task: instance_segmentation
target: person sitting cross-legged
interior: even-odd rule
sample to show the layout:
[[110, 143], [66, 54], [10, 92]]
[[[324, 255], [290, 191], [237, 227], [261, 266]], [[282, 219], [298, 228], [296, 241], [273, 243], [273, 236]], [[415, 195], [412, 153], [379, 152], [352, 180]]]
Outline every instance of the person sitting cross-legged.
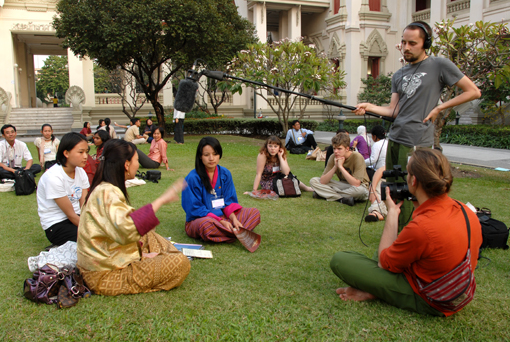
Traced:
[[317, 144], [315, 140], [313, 135], [313, 131], [302, 128], [298, 119], [291, 122], [292, 128], [288, 130], [286, 137], [285, 143], [285, 147], [290, 151], [292, 149], [296, 147], [303, 147], [309, 150], [317, 148]]
[[142, 144], [146, 143], [146, 139], [142, 136], [140, 135], [139, 128], [141, 124], [140, 119], [134, 118], [131, 119], [131, 124], [132, 124], [127, 130], [125, 133], [124, 140], [131, 142], [136, 145], [137, 144]]
[[[321, 177], [315, 177], [310, 180], [310, 186], [315, 190], [314, 198], [323, 198], [329, 201], [336, 201], [353, 206], [355, 200], [362, 201], [368, 199], [368, 189], [369, 181], [363, 156], [357, 152], [351, 151], [349, 146], [350, 142], [350, 137], [346, 134], [337, 134], [332, 140], [332, 145], [335, 153], [329, 158], [327, 166]], [[335, 173], [340, 181], [333, 180]]]
[[[31, 171], [34, 175], [41, 172], [41, 166], [38, 164], [33, 164], [33, 158], [26, 144], [23, 142], [16, 139], [17, 134], [16, 129], [13, 125], [7, 124], [1, 127], [1, 133], [5, 140], [0, 141], [0, 179], [15, 179], [14, 171], [19, 170], [23, 170], [23, 169]], [[27, 162], [24, 168], [22, 166], [22, 161], [24, 158]]]
[[438, 283], [433, 283], [455, 269], [470, 272], [459, 265], [465, 261], [471, 264], [471, 273], [475, 270], [482, 240], [481, 226], [477, 216], [464, 205], [448, 196], [453, 180], [448, 160], [439, 151], [424, 147], [413, 152], [407, 166], [407, 182], [410, 193], [416, 197], [412, 219], [398, 235], [398, 219], [403, 201], [395, 205], [390, 192], [386, 187], [386, 203], [388, 213], [378, 249], [378, 258], [374, 260], [355, 252], [337, 252], [333, 257], [330, 264], [332, 271], [349, 286], [338, 288], [336, 292], [342, 300], [364, 301], [378, 298], [394, 306], [419, 313], [440, 316], [449, 316], [460, 310], [471, 300], [476, 284], [471, 282], [467, 292], [458, 293], [457, 288], [465, 289], [458, 279], [443, 278], [447, 284], [451, 282], [451, 287], [438, 287], [438, 294], [453, 292], [459, 296], [457, 301], [446, 298], [446, 303], [432, 300], [434, 294], [429, 293], [426, 287], [431, 284], [435, 289]]

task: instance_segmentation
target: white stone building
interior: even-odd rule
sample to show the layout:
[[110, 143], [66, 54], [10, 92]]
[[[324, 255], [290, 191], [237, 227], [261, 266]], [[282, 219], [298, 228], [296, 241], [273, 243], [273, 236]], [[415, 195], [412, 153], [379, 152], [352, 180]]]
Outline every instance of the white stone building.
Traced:
[[[362, 78], [395, 71], [402, 65], [398, 62], [399, 52], [393, 47], [400, 41], [403, 28], [413, 20], [423, 20], [431, 24], [446, 18], [456, 18], [456, 25], [468, 24], [479, 20], [499, 22], [510, 22], [510, 0], [291, 0], [235, 0], [239, 13], [249, 19], [255, 26], [261, 41], [266, 41], [269, 34], [274, 41], [286, 37], [293, 39], [305, 38], [305, 42], [315, 44], [318, 50], [324, 52], [347, 72], [343, 102], [352, 105], [356, 104]], [[75, 93], [74, 120], [73, 127], [79, 127], [85, 121], [96, 121], [107, 116], [121, 119], [126, 117], [120, 111], [119, 99], [113, 94], [94, 94], [93, 63], [88, 58], [80, 59], [62, 48], [51, 24], [57, 0], [0, 0], [0, 45], [3, 51], [0, 66], [0, 124], [26, 114], [15, 114], [17, 110], [37, 107], [35, 84], [34, 55], [68, 55], [70, 86], [84, 91]], [[220, 108], [221, 112], [237, 116], [252, 116], [254, 111], [253, 104], [253, 92], [247, 91], [240, 95], [229, 97], [229, 101]], [[160, 96], [164, 107], [171, 108], [173, 100], [169, 84]], [[322, 106], [314, 105], [309, 110], [312, 118], [321, 119]], [[146, 103], [141, 113], [147, 114], [152, 108]], [[258, 100], [256, 108], [265, 108], [263, 100]], [[23, 121], [33, 121], [24, 117]]]

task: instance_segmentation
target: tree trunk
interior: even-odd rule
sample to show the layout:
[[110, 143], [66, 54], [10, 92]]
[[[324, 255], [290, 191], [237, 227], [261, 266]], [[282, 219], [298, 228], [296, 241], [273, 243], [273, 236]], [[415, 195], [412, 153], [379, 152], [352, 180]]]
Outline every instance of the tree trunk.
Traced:
[[158, 93], [159, 92], [155, 91], [150, 94], [151, 95], [149, 99], [152, 105], [158, 120], [158, 126], [165, 128], [165, 122], [164, 111], [163, 107], [158, 101]]
[[440, 144], [440, 138], [443, 126], [444, 126], [445, 122], [444, 118], [445, 114], [445, 112], [451, 110], [449, 109], [448, 109], [441, 111], [437, 118], [435, 122], [434, 137], [434, 143], [433, 147], [442, 151], [442, 148]]

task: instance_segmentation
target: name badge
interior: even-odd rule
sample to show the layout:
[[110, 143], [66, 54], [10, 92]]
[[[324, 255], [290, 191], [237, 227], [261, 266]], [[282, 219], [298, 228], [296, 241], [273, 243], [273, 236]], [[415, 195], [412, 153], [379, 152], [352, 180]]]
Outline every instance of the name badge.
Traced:
[[44, 150], [44, 154], [48, 154], [51, 153], [51, 149], [49, 148], [45, 148]]
[[273, 173], [277, 173], [280, 172], [280, 167], [278, 166], [274, 166], [273, 169]]
[[220, 209], [224, 207], [225, 205], [224, 198], [220, 197], [219, 197], [211, 200], [213, 210], [214, 209]]
[[305, 139], [301, 136], [299, 137], [297, 138], [299, 139], [297, 139], [299, 143], [303, 142], [304, 140]]

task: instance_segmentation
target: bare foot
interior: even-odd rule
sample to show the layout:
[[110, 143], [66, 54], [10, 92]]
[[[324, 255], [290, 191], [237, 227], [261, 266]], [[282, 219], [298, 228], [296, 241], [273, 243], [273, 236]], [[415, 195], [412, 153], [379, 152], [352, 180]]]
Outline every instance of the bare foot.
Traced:
[[373, 295], [367, 292], [351, 287], [345, 287], [343, 288], [337, 288], [336, 292], [342, 300], [346, 301], [350, 300], [357, 301], [362, 301], [375, 299], [377, 298]]

